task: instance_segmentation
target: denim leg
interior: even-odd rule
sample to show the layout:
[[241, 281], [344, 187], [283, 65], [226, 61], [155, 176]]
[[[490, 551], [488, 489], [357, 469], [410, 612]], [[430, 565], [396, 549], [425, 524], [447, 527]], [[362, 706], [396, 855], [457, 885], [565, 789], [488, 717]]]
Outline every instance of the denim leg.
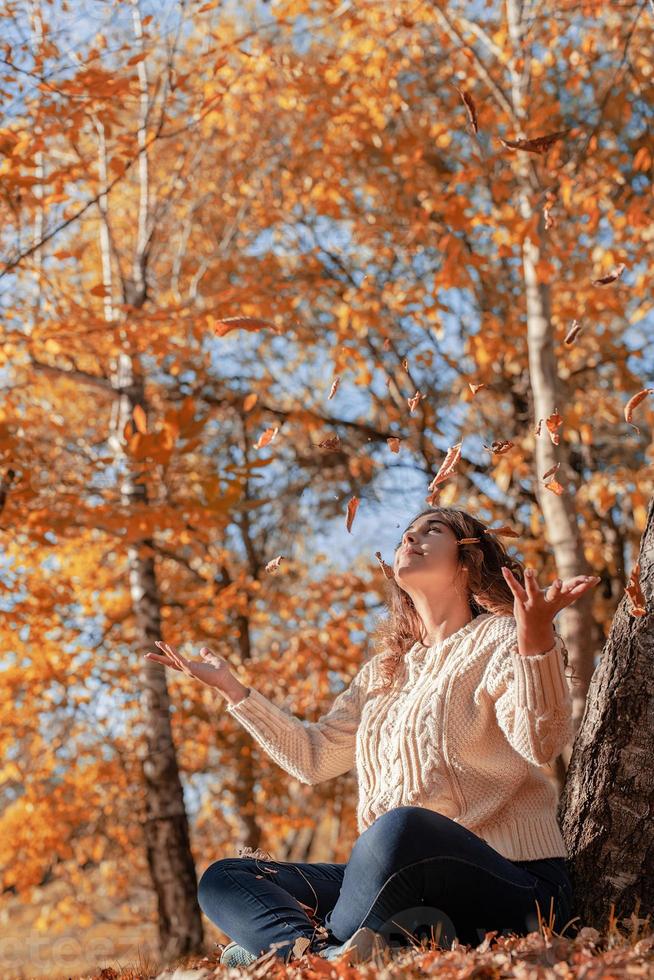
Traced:
[[278, 862], [249, 857], [235, 857], [216, 861], [203, 872], [198, 885], [198, 900], [202, 911], [232, 939], [257, 956], [268, 950], [272, 943], [283, 943], [274, 954], [285, 962], [296, 939], [301, 936], [312, 940], [312, 949], [319, 949], [323, 944], [316, 935], [317, 923], [322, 926], [325, 916], [336, 901], [341, 887], [345, 864]]
[[325, 920], [325, 926], [343, 943], [362, 925], [377, 931], [392, 916], [407, 908], [423, 903], [443, 910], [453, 922], [459, 942], [476, 946], [488, 929], [522, 934], [538, 929], [537, 900], [543, 917], [547, 922], [550, 897], [558, 898], [557, 886], [536, 877], [506, 858], [468, 829], [436, 811], [416, 806], [401, 806], [382, 814], [357, 839], [346, 867], [338, 900]]

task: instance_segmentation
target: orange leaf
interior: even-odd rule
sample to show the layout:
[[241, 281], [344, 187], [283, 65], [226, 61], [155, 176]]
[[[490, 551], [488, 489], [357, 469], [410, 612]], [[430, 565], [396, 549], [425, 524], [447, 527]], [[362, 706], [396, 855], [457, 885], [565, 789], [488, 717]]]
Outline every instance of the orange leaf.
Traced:
[[435, 496], [437, 486], [452, 475], [459, 461], [461, 453], [461, 441], [448, 449], [446, 457], [434, 478], [428, 488], [429, 494], [427, 501], [431, 503], [430, 497]]
[[637, 561], [632, 571], [628, 582], [625, 589], [630, 605], [629, 614], [639, 617], [647, 614], [647, 610], [644, 597], [641, 589], [639, 577], [640, 573], [640, 568], [639, 561]]
[[253, 332], [269, 328], [278, 334], [282, 332], [276, 325], [269, 321], [259, 318], [248, 316], [233, 316], [217, 320], [213, 328], [217, 336], [223, 336], [234, 329], [244, 329]]
[[646, 388], [641, 390], [632, 397], [625, 406], [624, 412], [625, 420], [635, 428], [639, 433], [641, 429], [631, 421], [633, 411], [647, 395], [654, 392], [654, 388]]
[[347, 507], [346, 528], [351, 534], [351, 527], [359, 505], [359, 499], [354, 495], [348, 503]]
[[134, 406], [133, 415], [134, 420], [137, 431], [144, 434], [147, 432], [147, 422], [146, 415], [142, 406], [138, 404]]
[[276, 436], [279, 430], [279, 425], [271, 428], [267, 428], [262, 434], [254, 445], [255, 449], [263, 448], [271, 442]]
[[521, 535], [517, 532], [508, 525], [505, 525], [498, 528], [485, 528], [483, 533], [490, 533], [503, 536], [514, 537], [518, 537]]

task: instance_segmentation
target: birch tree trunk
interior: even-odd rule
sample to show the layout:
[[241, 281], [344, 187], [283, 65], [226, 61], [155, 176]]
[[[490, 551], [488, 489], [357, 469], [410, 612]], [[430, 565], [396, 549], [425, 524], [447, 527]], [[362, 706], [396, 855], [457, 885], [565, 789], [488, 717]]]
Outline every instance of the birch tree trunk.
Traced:
[[[203, 927], [197, 897], [197, 878], [191, 850], [189, 829], [170, 721], [170, 706], [165, 669], [159, 664], [140, 657], [140, 680], [142, 714], [145, 728], [146, 750], [142, 765], [146, 810], [143, 829], [148, 866], [157, 901], [159, 951], [164, 962], [202, 949]], [[148, 507], [147, 486], [139, 480], [136, 464], [123, 450], [123, 432], [138, 405], [147, 416], [145, 385], [139, 360], [131, 355], [125, 331], [120, 329], [121, 348], [112, 382], [116, 395], [113, 403], [110, 442], [121, 482], [120, 497], [126, 513]], [[151, 239], [147, 142], [148, 92], [145, 60], [137, 65], [140, 82], [139, 159], [139, 204], [137, 237], [132, 266], [132, 277], [123, 282], [123, 302], [137, 308], [142, 307], [148, 297], [146, 276], [149, 244]], [[160, 606], [151, 539], [128, 544], [129, 584], [132, 606], [143, 653], [162, 637]], [[98, 203], [104, 219], [101, 223], [101, 238], [106, 317], [113, 321], [109, 223], [104, 195]], [[142, 28], [138, 0], [132, 0], [134, 25], [137, 42], [142, 47]], [[106, 186], [106, 160], [102, 138], [99, 153], [101, 178]]]
[[[543, 487], [542, 476], [560, 461], [562, 474], [560, 481], [564, 486], [575, 474], [570, 464], [565, 441], [556, 447], [544, 422], [554, 411], [565, 410], [566, 397], [560, 387], [554, 354], [554, 336], [551, 318], [550, 286], [541, 280], [539, 265], [544, 257], [546, 240], [543, 211], [543, 192], [537, 172], [527, 153], [517, 152], [515, 168], [519, 183], [519, 205], [522, 216], [537, 226], [537, 235], [528, 234], [524, 239], [522, 256], [525, 287], [530, 385], [533, 399], [533, 414], [540, 431], [535, 444], [535, 492], [544, 518], [545, 534], [553, 550], [558, 575], [563, 579], [593, 572], [586, 560], [577, 522], [573, 495], [567, 492], [559, 495]], [[560, 630], [569, 654], [569, 662], [575, 673], [571, 683], [574, 729], [578, 731], [585, 707], [588, 689], [594, 668], [593, 626], [591, 613], [592, 591], [561, 612]], [[523, 40], [525, 27], [523, 0], [507, 0], [506, 6], [509, 34], [512, 42], [512, 56], [509, 62], [512, 110], [518, 131], [513, 138], [526, 138], [530, 136], [523, 127], [527, 117], [525, 94], [531, 59]], [[557, 775], [561, 789], [572, 749], [569, 744], [557, 761]]]
[[638, 560], [641, 586], [648, 614], [638, 618], [629, 613], [630, 603], [626, 593], [617, 610], [603, 654], [591, 681], [585, 711], [569, 765], [565, 787], [559, 803], [559, 820], [572, 864], [571, 875], [575, 891], [575, 910], [583, 923], [603, 931], [613, 903], [616, 918], [654, 916], [654, 620], [651, 613], [654, 600], [654, 497], [650, 502]]

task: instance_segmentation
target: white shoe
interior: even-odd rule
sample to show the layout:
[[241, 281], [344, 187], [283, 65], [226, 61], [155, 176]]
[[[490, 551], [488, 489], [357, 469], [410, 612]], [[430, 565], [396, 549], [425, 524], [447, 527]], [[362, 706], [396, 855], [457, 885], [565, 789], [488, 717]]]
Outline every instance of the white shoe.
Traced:
[[389, 944], [380, 934], [367, 927], [360, 927], [345, 943], [335, 946], [328, 946], [320, 955], [329, 960], [339, 959], [343, 954], [347, 954], [346, 958], [349, 963], [358, 963], [368, 959], [375, 954], [387, 948]]

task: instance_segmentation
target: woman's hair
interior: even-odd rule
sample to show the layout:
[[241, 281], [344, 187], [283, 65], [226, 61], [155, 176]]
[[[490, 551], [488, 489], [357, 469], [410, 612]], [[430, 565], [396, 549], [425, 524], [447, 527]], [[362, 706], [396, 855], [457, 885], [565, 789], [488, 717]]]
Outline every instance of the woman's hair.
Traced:
[[[407, 527], [425, 515], [436, 515], [449, 526], [458, 540], [476, 538], [474, 542], [460, 544], [458, 551], [458, 564], [468, 569], [466, 580], [469, 604], [474, 618], [486, 612], [513, 615], [514, 596], [501, 571], [502, 566], [507, 566], [521, 584], [525, 586], [524, 565], [520, 560], [508, 554], [502, 542], [479, 520], [465, 511], [452, 507], [429, 507], [415, 516]], [[386, 687], [391, 685], [399, 664], [407, 652], [420, 638], [424, 628], [410, 595], [398, 585], [394, 578], [387, 578], [386, 582], [388, 615], [376, 623], [372, 633], [372, 643], [377, 652], [388, 651], [390, 655], [381, 662], [381, 671]], [[568, 665], [567, 650], [563, 649], [563, 658], [567, 669]], [[396, 548], [402, 544], [403, 531]]]

